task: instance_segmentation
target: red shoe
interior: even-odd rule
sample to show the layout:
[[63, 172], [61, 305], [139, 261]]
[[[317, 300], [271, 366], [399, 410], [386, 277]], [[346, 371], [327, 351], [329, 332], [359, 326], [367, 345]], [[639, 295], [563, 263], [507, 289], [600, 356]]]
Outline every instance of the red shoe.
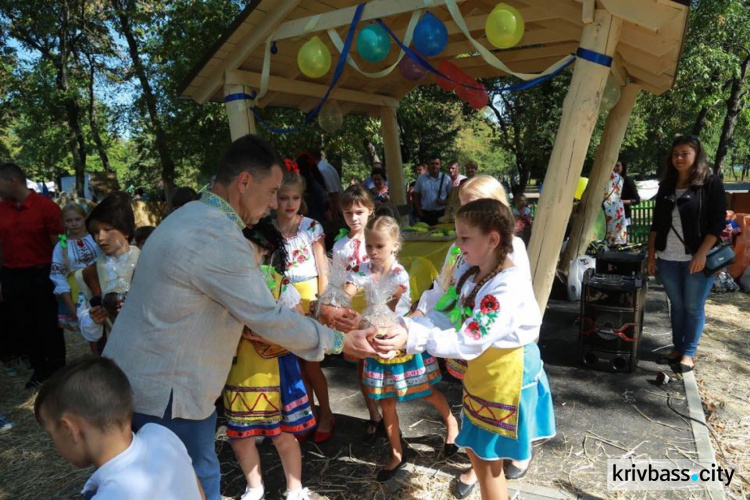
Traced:
[[320, 431], [318, 426], [315, 431], [313, 437], [313, 442], [317, 444], [323, 443], [327, 441], [332, 437], [335, 426], [335, 419], [336, 418], [332, 417], [331, 422], [331, 426], [329, 431], [325, 432]]

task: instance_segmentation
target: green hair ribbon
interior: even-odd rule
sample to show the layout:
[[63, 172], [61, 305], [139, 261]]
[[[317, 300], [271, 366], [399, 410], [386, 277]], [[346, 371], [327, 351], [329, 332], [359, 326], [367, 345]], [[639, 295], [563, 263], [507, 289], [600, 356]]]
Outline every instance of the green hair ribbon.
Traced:
[[59, 234], [58, 236], [61, 248], [64, 249], [66, 249], [68, 245], [67, 244], [68, 237], [64, 234]]
[[347, 228], [344, 228], [340, 229], [338, 234], [335, 236], [334, 241], [335, 242], [339, 241], [339, 240], [348, 235], [349, 231], [349, 229]]

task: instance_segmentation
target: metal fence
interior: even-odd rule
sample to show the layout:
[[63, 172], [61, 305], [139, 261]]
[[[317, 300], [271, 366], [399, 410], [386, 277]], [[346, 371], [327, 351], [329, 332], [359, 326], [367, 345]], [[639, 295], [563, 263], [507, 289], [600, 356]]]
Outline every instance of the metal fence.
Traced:
[[[652, 218], [652, 213], [655, 203], [654, 199], [653, 200], [643, 201], [637, 205], [631, 208], [631, 224], [628, 228], [628, 242], [633, 245], [644, 244], [648, 242], [649, 235]], [[528, 205], [530, 209], [533, 219], [536, 216], [537, 204], [533, 203]]]
[[652, 213], [655, 203], [654, 199], [653, 200], [643, 201], [637, 205], [631, 208], [631, 224], [628, 228], [628, 242], [631, 244], [642, 244], [648, 242], [649, 235], [652, 218]]

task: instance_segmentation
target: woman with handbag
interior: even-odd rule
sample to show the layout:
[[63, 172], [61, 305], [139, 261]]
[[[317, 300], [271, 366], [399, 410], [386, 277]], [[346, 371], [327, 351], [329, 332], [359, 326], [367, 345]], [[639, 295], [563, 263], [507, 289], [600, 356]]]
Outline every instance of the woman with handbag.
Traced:
[[679, 136], [673, 142], [656, 198], [649, 241], [648, 271], [652, 276], [658, 271], [671, 304], [671, 318], [673, 351], [658, 361], [663, 364], [670, 364], [676, 372], [684, 373], [693, 370], [695, 353], [705, 322], [705, 302], [713, 284], [718, 253], [713, 250], [725, 225], [726, 201], [723, 184], [718, 176], [712, 175], [702, 146], [697, 136]]

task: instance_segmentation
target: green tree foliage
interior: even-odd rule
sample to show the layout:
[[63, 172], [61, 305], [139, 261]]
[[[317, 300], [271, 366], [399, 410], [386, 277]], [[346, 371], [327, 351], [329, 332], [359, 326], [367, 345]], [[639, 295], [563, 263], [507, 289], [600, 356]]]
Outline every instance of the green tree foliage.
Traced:
[[[146, 2], [131, 0], [63, 0], [59, 2], [0, 0], [0, 156], [18, 162], [36, 179], [109, 169], [116, 172], [123, 186], [143, 187], [157, 192], [170, 183], [201, 188], [208, 183], [220, 155], [231, 139], [223, 103], [198, 104], [178, 98], [180, 85], [246, 4], [241, 0], [163, 0]], [[750, 116], [747, 93], [750, 84], [742, 68], [750, 53], [750, 18], [747, 0], [699, 0], [691, 3], [688, 35], [674, 88], [660, 97], [642, 92], [635, 107], [621, 153], [634, 172], [652, 176], [658, 171], [673, 137], [679, 133], [699, 132], [712, 158], [724, 156], [724, 164], [750, 164]], [[411, 167], [437, 154], [445, 160], [477, 161], [481, 171], [498, 176], [511, 176], [521, 184], [544, 176], [560, 119], [562, 105], [572, 72], [567, 72], [531, 90], [491, 95], [492, 106], [479, 113], [433, 85], [420, 86], [403, 98], [397, 114], [406, 180], [414, 178]], [[368, 116], [347, 115], [340, 130], [326, 134], [314, 123], [292, 134], [274, 134], [259, 124], [259, 132], [287, 156], [322, 148], [330, 162], [341, 168], [344, 182], [367, 175], [375, 159], [385, 163], [379, 119]], [[305, 117], [296, 109], [262, 108], [257, 111], [264, 121], [277, 128], [299, 126]], [[595, 156], [606, 116], [602, 114], [591, 142], [584, 175]], [[485, 80], [488, 89], [516, 82], [511, 78]], [[124, 36], [123, 20], [132, 36]]]

